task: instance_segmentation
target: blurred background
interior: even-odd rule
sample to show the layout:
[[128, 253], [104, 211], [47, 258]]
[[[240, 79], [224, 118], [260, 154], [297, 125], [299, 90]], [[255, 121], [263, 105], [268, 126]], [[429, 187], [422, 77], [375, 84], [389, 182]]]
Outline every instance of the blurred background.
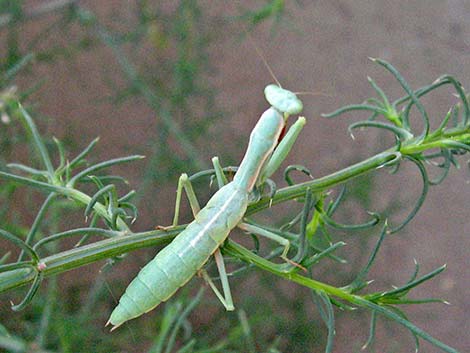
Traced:
[[[250, 131], [267, 106], [263, 93], [265, 85], [273, 82], [264, 60], [286, 89], [324, 94], [302, 96], [307, 124], [285, 164], [303, 164], [317, 177], [327, 175], [389, 148], [393, 143], [392, 136], [372, 129], [357, 132], [353, 141], [346, 130], [349, 124], [367, 116], [350, 114], [331, 120], [319, 117], [346, 104], [359, 103], [374, 94], [366, 78], [371, 75], [393, 100], [404, 94], [391, 75], [367, 58], [376, 56], [392, 63], [414, 88], [429, 84], [444, 73], [455, 75], [466, 87], [470, 81], [470, 1], [463, 0], [398, 2], [380, 1], [135, 1], [0, 1], [0, 65], [3, 73], [22, 62], [21, 69], [2, 80], [0, 88], [19, 96], [31, 110], [44, 136], [61, 138], [73, 156], [97, 136], [101, 137], [92, 158], [96, 161], [132, 154], [147, 155], [145, 160], [114, 168], [113, 173], [124, 175], [136, 191], [140, 215], [132, 229], [138, 232], [171, 223], [177, 179], [182, 172], [193, 173], [210, 167], [210, 159], [217, 154], [223, 165], [237, 165], [243, 154]], [[110, 270], [100, 271], [103, 264], [85, 267], [62, 275], [54, 280], [55, 296], [47, 296], [49, 279], [28, 309], [18, 313], [10, 311], [10, 300], [18, 301], [24, 291], [2, 295], [0, 303], [1, 324], [17, 339], [18, 347], [9, 351], [48, 352], [150, 352], [155, 350], [156, 335], [167, 310], [193, 296], [203, 282], [197, 278], [167, 304], [111, 334], [103, 326], [118, 296], [155, 251], [149, 250], [131, 253]], [[468, 183], [470, 176], [465, 159], [460, 170], [452, 169], [444, 183], [431, 189], [421, 211], [403, 231], [386, 240], [370, 277], [378, 279], [375, 290], [405, 283], [414, 271], [414, 258], [420, 263], [423, 274], [446, 263], [449, 268], [433, 281], [416, 290], [415, 297], [443, 297], [452, 305], [434, 304], [406, 308], [413, 323], [461, 351], [470, 351], [468, 239]], [[189, 315], [198, 349], [213, 347], [205, 351], [254, 351], [323, 352], [327, 333], [307, 290], [258, 271], [249, 271], [231, 281], [236, 308], [243, 312], [226, 313], [213, 294], [206, 291], [200, 305]], [[366, 219], [365, 210], [375, 211], [397, 223], [410, 211], [423, 186], [417, 168], [404, 164], [396, 176], [381, 170], [349, 183], [346, 201], [337, 218], [347, 224]], [[365, 234], [339, 233], [334, 236], [347, 242], [346, 265], [322, 263], [315, 274], [317, 279], [340, 286], [349, 282], [366, 261], [379, 230]], [[0, 182], [0, 226], [28, 229], [42, 201], [40, 194]], [[359, 352], [368, 335], [369, 312], [344, 313], [337, 311], [335, 352]], [[29, 155], [24, 131], [3, 115], [0, 124], [0, 169], [9, 161], [25, 161]], [[398, 325], [380, 319], [374, 352], [412, 352], [414, 338]], [[423, 100], [435, 128], [455, 101], [449, 89], [444, 89]], [[49, 228], [60, 230], [83, 225], [82, 210], [60, 208]], [[240, 339], [245, 315], [251, 331], [251, 342]], [[211, 191], [204, 182], [196, 186], [202, 200], [206, 200]], [[439, 351], [423, 341], [422, 352]], [[184, 206], [184, 220], [191, 220], [189, 208]], [[267, 223], [274, 211], [262, 213]], [[281, 176], [275, 180], [284, 186]]]

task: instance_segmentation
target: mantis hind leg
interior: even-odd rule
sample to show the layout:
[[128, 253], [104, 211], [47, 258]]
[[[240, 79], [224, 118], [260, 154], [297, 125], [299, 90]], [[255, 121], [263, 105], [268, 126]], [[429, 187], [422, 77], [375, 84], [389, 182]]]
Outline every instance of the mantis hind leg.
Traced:
[[[219, 248], [214, 252], [214, 256], [219, 273], [223, 290], [223, 294], [219, 291], [210, 277], [205, 270], [202, 271], [202, 275], [205, 280], [209, 285], [228, 312], [229, 311], [233, 311], [234, 307], [229, 283], [222, 254]], [[219, 189], [228, 183], [228, 181], [220, 164], [218, 157], [214, 157], [212, 160]]]
[[204, 279], [208, 284], [222, 304], [223, 304], [227, 311], [234, 311], [234, 306], [230, 288], [227, 274], [225, 269], [225, 265], [223, 259], [220, 249], [217, 249], [214, 254], [215, 259], [218, 269], [222, 285], [223, 294], [219, 291], [211, 278], [204, 269], [201, 272]]

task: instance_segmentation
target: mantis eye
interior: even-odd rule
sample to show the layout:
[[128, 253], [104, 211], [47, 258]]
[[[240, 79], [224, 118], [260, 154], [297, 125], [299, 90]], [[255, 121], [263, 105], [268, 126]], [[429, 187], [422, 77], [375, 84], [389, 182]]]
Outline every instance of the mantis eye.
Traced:
[[303, 104], [294, 93], [290, 91], [273, 84], [267, 85], [264, 91], [266, 99], [271, 105], [282, 113], [289, 115], [297, 114], [301, 112], [303, 108]]

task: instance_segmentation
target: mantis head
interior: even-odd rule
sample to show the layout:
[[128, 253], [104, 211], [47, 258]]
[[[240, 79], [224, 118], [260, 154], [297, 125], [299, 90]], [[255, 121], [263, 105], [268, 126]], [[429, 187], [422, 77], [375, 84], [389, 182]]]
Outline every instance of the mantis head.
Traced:
[[295, 114], [299, 114], [303, 109], [303, 105], [299, 98], [296, 95], [296, 94], [288, 90], [282, 88], [274, 84], [271, 84], [266, 87], [264, 91], [266, 99], [270, 104], [271, 106], [275, 108], [286, 116]]

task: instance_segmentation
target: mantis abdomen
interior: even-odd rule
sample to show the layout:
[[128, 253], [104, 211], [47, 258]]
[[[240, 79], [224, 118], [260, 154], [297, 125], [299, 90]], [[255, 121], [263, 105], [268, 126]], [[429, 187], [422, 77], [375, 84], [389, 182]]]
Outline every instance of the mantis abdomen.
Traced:
[[142, 268], [138, 275], [130, 284], [121, 298], [118, 305], [110, 317], [109, 322], [116, 327], [126, 321], [139, 316], [151, 310], [168, 299], [182, 286], [186, 284], [207, 261], [210, 256], [217, 250], [227, 237], [229, 233], [240, 221], [245, 213], [248, 202], [248, 194], [242, 189], [237, 188], [236, 184], [232, 182], [224, 186], [211, 198], [206, 206], [196, 216], [193, 222], [166, 247], [159, 252], [152, 261]]

